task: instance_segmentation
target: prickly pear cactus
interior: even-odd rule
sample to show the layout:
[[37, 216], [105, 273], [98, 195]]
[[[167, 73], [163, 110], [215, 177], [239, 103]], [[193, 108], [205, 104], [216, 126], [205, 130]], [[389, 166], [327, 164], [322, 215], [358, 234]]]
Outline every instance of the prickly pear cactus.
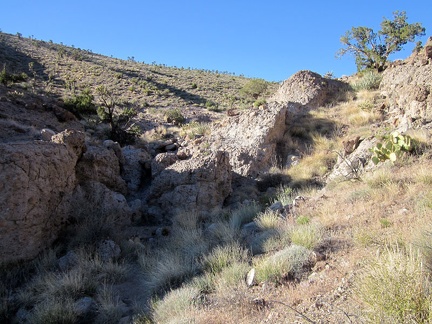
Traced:
[[372, 161], [376, 164], [389, 160], [393, 163], [400, 158], [403, 153], [412, 151], [413, 147], [413, 142], [409, 135], [403, 135], [398, 132], [394, 132], [384, 138], [384, 143], [379, 143], [373, 148], [371, 150], [374, 155], [372, 157]]

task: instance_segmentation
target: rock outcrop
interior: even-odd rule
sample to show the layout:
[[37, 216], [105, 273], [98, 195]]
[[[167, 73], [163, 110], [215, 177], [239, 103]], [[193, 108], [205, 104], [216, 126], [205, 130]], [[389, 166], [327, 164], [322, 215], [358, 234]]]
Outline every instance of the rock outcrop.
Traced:
[[324, 78], [318, 74], [307, 70], [303, 70], [296, 73], [282, 83], [282, 84], [273, 96], [268, 100], [283, 103], [287, 106], [289, 114], [296, 116], [304, 114], [313, 109], [315, 109], [339, 98], [343, 98], [344, 95], [349, 88], [349, 85], [343, 82], [337, 80]]
[[341, 81], [326, 79], [315, 73], [308, 71], [300, 71], [285, 81], [263, 109], [253, 109], [241, 112], [237, 115], [228, 117], [225, 122], [214, 127], [209, 142], [214, 150], [223, 150], [229, 153], [233, 171], [243, 176], [254, 178], [267, 171], [275, 164], [285, 164], [288, 159], [289, 150], [286, 146], [288, 142], [287, 128], [299, 117], [305, 116], [311, 110], [324, 105], [330, 100], [336, 100], [343, 97], [349, 86]]
[[261, 172], [266, 171], [276, 162], [275, 159], [278, 144], [283, 142], [284, 135], [286, 129], [287, 107], [277, 103], [270, 103], [266, 109], [255, 109], [243, 112], [236, 116], [228, 118], [225, 125], [218, 125], [218, 127], [214, 127], [209, 141], [214, 151], [221, 150], [229, 152], [230, 161], [233, 171], [243, 176], [257, 177]]
[[40, 141], [0, 144], [0, 207], [0, 262], [4, 263], [33, 258], [44, 248], [48, 246], [57, 238], [58, 232], [65, 221], [65, 215], [59, 212], [70, 198], [76, 185], [75, 167], [85, 148], [84, 141], [85, 135], [81, 132], [68, 130], [53, 136], [53, 142], [44, 142]]
[[231, 167], [229, 161], [229, 155], [225, 152], [220, 151], [204, 157], [198, 157], [185, 160], [180, 160], [162, 170], [159, 174], [153, 181], [149, 197], [149, 204], [159, 209], [160, 213], [168, 217], [183, 211], [190, 212], [198, 210], [211, 212], [213, 209], [222, 207], [223, 202], [231, 192]]
[[98, 146], [89, 146], [87, 150], [83, 155], [76, 167], [77, 176], [80, 182], [93, 181], [102, 183], [112, 190], [123, 194], [123, 195], [127, 193], [127, 185], [120, 175], [120, 162], [114, 150]]
[[427, 59], [432, 59], [432, 37], [429, 37], [427, 43], [425, 45], [425, 54]]
[[387, 118], [389, 123], [398, 130], [403, 132], [410, 128], [432, 123], [432, 64], [427, 64], [423, 53], [418, 54], [414, 54], [408, 59], [404, 61], [400, 64], [384, 71], [380, 87], [381, 92], [388, 99], [388, 105]]

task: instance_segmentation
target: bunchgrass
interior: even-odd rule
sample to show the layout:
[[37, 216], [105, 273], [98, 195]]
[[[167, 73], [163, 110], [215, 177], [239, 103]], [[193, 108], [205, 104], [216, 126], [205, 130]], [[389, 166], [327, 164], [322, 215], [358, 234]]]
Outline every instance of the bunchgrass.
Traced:
[[268, 209], [267, 210], [261, 213], [256, 217], [255, 222], [260, 229], [263, 230], [277, 229], [281, 223], [281, 219], [278, 213], [278, 212]]
[[308, 249], [312, 249], [322, 240], [323, 234], [323, 230], [319, 225], [315, 224], [306, 224], [304, 225], [300, 225], [292, 227], [290, 231], [290, 238], [292, 243], [297, 245], [302, 246]]
[[385, 250], [374, 260], [369, 263], [366, 267], [363, 274], [356, 287], [358, 295], [363, 302], [369, 307], [365, 315], [371, 322], [378, 323], [429, 323], [432, 318], [432, 308], [431, 285], [429, 280], [429, 276], [425, 268], [420, 254], [417, 250], [411, 249], [405, 250], [398, 248], [390, 247]]
[[231, 212], [230, 219], [230, 226], [234, 229], [239, 229], [242, 225], [252, 221], [255, 217], [260, 211], [261, 207], [257, 204], [256, 203], [252, 203], [250, 204], [244, 205], [239, 208], [238, 208]]
[[50, 298], [44, 302], [36, 305], [30, 314], [31, 319], [31, 323], [38, 324], [58, 324], [56, 323], [72, 324], [77, 323], [78, 319], [78, 314], [75, 309], [74, 300], [69, 298]]
[[222, 270], [230, 265], [241, 262], [246, 262], [248, 259], [248, 251], [241, 247], [239, 243], [235, 242], [222, 246], [218, 246], [212, 250], [212, 252], [208, 255], [204, 256], [203, 261], [203, 266], [204, 270], [209, 271], [214, 274], [222, 271]]
[[310, 253], [306, 248], [296, 245], [292, 245], [277, 252], [273, 255], [269, 257], [264, 257], [257, 260], [255, 264], [257, 282], [270, 282], [279, 283], [288, 278], [300, 276], [303, 271], [304, 265], [308, 262]]
[[189, 285], [169, 292], [162, 299], [153, 303], [153, 319], [155, 323], [193, 323], [193, 312], [194, 308], [197, 303], [199, 295], [199, 289]]

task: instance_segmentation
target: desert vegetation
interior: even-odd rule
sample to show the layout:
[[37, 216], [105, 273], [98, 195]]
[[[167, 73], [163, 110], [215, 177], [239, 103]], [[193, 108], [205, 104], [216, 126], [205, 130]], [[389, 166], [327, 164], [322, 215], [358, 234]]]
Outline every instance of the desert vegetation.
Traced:
[[[385, 122], [390, 99], [380, 94], [382, 74], [377, 71], [365, 71], [345, 80], [350, 85], [319, 107], [295, 118], [287, 125], [284, 145], [289, 159], [273, 161], [275, 165], [255, 179], [246, 179], [238, 194], [242, 199], [217, 210], [183, 210], [157, 219], [149, 212], [126, 221], [116, 208], [101, 209], [99, 201], [76, 201], [59, 238], [33, 261], [0, 266], [0, 318], [2, 322], [37, 323], [289, 323], [299, 322], [320, 323], [350, 322], [355, 323], [428, 323], [432, 320], [430, 279], [432, 268], [431, 235], [432, 203], [430, 165], [432, 154], [429, 129], [420, 127], [404, 132], [395, 132], [396, 122]], [[183, 148], [205, 157], [212, 154], [209, 139], [213, 129], [244, 112], [250, 115], [266, 109], [267, 100], [278, 86], [274, 83], [223, 73], [136, 62], [133, 58], [124, 61], [48, 42], [1, 34], [0, 62], [8, 62], [0, 75], [2, 100], [6, 102], [31, 100], [39, 95], [60, 98], [64, 108], [78, 118], [88, 137], [87, 143], [100, 143], [109, 138], [125, 144], [135, 143], [138, 148], [151, 146], [154, 159], [163, 142], [166, 147], [185, 141]], [[372, 145], [363, 152], [368, 159], [355, 161], [348, 158], [360, 145], [369, 141]], [[1, 120], [20, 134], [33, 134], [34, 130], [9, 120]], [[333, 177], [334, 170], [341, 165], [348, 166], [347, 171]], [[10, 54], [18, 54], [18, 60], [10, 60]], [[166, 150], [163, 156], [173, 156], [172, 151]], [[404, 14], [397, 14], [395, 18], [404, 20]], [[374, 67], [381, 71], [381, 60]]]

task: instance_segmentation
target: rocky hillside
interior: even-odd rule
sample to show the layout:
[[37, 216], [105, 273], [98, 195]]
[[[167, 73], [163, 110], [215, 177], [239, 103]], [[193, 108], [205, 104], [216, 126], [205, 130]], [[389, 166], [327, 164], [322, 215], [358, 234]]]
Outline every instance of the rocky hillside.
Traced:
[[[428, 272], [419, 265], [432, 263], [429, 231], [423, 227], [432, 219], [430, 163], [431, 92], [432, 82], [430, 47], [388, 68], [382, 75], [368, 73], [343, 80], [328, 79], [309, 71], [299, 71], [278, 87], [268, 83], [263, 91], [246, 87], [251, 80], [223, 73], [176, 68], [119, 60], [56, 44], [1, 34], [0, 62], [4, 66], [0, 86], [0, 260], [1, 266], [0, 317], [4, 322], [35, 323], [60, 322], [77, 323], [186, 323], [315, 322], [426, 322], [431, 319]], [[119, 143], [111, 139], [113, 127], [121, 126], [124, 131], [135, 134], [134, 141]], [[96, 114], [97, 107], [112, 108], [119, 118], [115, 124]], [[418, 300], [416, 307], [397, 288], [399, 279]], [[90, 112], [77, 111], [77, 98], [91, 98]], [[134, 115], [120, 115], [127, 109], [134, 109]], [[384, 251], [377, 262], [376, 251]], [[373, 153], [380, 163], [372, 163]], [[108, 92], [98, 91], [102, 85]]]

